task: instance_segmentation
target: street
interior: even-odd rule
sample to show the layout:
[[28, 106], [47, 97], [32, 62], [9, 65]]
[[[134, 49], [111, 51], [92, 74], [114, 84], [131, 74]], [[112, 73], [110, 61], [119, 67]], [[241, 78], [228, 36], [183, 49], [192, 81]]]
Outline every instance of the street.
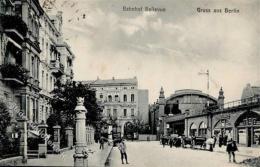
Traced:
[[[182, 167], [224, 167], [236, 167], [240, 165], [231, 163], [228, 162], [228, 153], [212, 152], [200, 150], [193, 150], [189, 148], [184, 149], [182, 148], [174, 148], [176, 147], [171, 148], [166, 145], [164, 149], [161, 144], [160, 146], [158, 141], [152, 142], [132, 142], [128, 141], [130, 142], [126, 142], [128, 159], [129, 164], [121, 164], [120, 153], [117, 147], [114, 147], [111, 153], [110, 162], [109, 166], [114, 167], [124, 166], [135, 167], [167, 167], [171, 166]], [[236, 156], [237, 162], [241, 162], [244, 159], [249, 158], [246, 156]]]

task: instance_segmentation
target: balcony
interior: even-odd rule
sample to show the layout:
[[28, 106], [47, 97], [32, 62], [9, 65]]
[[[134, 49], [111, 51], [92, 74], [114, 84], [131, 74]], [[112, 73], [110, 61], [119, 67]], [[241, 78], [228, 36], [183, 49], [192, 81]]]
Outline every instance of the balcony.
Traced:
[[25, 37], [27, 33], [28, 29], [26, 24], [22, 19], [21, 17], [12, 15], [5, 15], [1, 14], [0, 17], [1, 22], [0, 23], [2, 26], [5, 32], [12, 38], [16, 40], [23, 40], [23, 37]]
[[29, 76], [27, 75], [28, 71], [20, 65], [16, 64], [4, 64], [0, 66], [0, 71], [2, 75], [2, 80], [13, 86], [23, 86], [27, 84]]
[[53, 74], [57, 77], [58, 77], [64, 74], [64, 66], [59, 62], [61, 61], [55, 60], [51, 60], [50, 63], [50, 67], [52, 71]]

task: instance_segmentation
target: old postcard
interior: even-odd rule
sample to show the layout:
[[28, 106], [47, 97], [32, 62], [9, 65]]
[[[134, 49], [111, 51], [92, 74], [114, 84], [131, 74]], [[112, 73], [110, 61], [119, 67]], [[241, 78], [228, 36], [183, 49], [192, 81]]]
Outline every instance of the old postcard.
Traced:
[[255, 0], [125, 0], [0, 0], [0, 166], [60, 166], [117, 167], [121, 166], [142, 167], [170, 167], [174, 166], [187, 167], [234, 167], [245, 166], [256, 167], [260, 166], [259, 152], [260, 148], [260, 39], [259, 31], [260, 1]]

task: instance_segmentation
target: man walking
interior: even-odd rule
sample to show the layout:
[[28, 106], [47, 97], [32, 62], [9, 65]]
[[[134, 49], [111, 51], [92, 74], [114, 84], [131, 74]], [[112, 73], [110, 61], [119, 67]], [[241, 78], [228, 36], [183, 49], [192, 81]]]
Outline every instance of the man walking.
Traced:
[[126, 163], [127, 164], [128, 164], [126, 150], [126, 145], [123, 138], [122, 140], [121, 138], [121, 141], [118, 147], [120, 151], [121, 155], [122, 164], [124, 164], [123, 158], [124, 159], [125, 157]]
[[104, 138], [105, 137], [101, 136], [100, 141], [100, 149], [102, 149], [103, 151], [104, 147]]

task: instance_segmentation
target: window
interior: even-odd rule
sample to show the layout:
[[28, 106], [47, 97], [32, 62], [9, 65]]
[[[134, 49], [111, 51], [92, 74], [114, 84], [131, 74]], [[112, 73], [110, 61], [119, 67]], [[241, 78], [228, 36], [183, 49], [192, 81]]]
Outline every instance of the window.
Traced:
[[203, 122], [202, 122], [199, 127], [199, 134], [197, 135], [205, 137], [207, 133], [207, 125]]
[[115, 95], [115, 101], [117, 101], [118, 103], [119, 99], [118, 95]]
[[48, 74], [46, 74], [46, 90], [48, 90]]
[[134, 113], [134, 109], [131, 109], [131, 116], [134, 117], [135, 116]]
[[50, 77], [50, 88], [52, 91], [53, 87], [53, 80], [51, 75]]
[[104, 98], [103, 97], [102, 93], [101, 95], [100, 93], [100, 99]]
[[124, 117], [128, 116], [127, 115], [127, 109], [124, 109]]
[[34, 67], [35, 69], [34, 64], [34, 57], [31, 57], [31, 73], [32, 77], [35, 77], [35, 75], [34, 72], [35, 74]]
[[134, 87], [131, 87], [131, 89], [134, 89]]
[[117, 118], [117, 109], [113, 109], [113, 118]]
[[127, 89], [127, 87], [124, 87], [124, 89]]
[[127, 95], [125, 95], [123, 96], [124, 102], [127, 102]]
[[197, 127], [193, 122], [190, 128], [190, 136], [196, 136]]
[[131, 102], [134, 102], [134, 94], [131, 94]]
[[112, 102], [112, 96], [110, 94], [108, 97], [108, 101], [111, 102]]
[[110, 117], [111, 115], [111, 110], [109, 109], [107, 109], [107, 116]]

